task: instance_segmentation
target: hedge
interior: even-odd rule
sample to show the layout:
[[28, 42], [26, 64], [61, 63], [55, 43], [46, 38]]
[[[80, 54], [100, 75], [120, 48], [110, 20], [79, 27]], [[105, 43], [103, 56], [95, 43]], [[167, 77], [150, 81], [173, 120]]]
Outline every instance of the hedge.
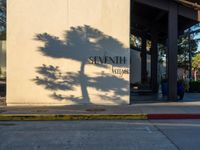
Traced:
[[190, 92], [196, 92], [200, 93], [200, 80], [196, 81], [190, 81]]

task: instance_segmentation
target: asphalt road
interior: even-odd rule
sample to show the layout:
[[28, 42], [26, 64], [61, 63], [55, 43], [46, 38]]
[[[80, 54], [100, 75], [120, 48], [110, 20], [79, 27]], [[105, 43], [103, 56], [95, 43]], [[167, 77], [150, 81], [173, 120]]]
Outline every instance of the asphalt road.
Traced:
[[150, 120], [152, 121], [145, 120], [147, 121], [0, 121], [0, 150], [200, 150], [200, 120]]

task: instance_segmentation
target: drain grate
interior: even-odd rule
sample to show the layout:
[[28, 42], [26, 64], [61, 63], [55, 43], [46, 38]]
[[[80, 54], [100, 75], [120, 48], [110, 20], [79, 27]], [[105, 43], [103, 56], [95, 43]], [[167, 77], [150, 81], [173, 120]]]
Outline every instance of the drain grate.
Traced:
[[94, 108], [92, 109], [86, 109], [86, 111], [91, 112], [101, 112], [106, 110], [102, 108]]
[[40, 109], [36, 110], [35, 112], [40, 113], [45, 113], [49, 111], [47, 110], [38, 110]]

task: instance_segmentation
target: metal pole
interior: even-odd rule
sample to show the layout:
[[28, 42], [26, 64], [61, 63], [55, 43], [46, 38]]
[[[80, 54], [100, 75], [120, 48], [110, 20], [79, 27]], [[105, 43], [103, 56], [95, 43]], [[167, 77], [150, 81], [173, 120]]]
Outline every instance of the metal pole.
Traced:
[[189, 79], [192, 80], [192, 61], [191, 48], [191, 39], [190, 28], [189, 31], [188, 40], [189, 44], [188, 42], [189, 46]]

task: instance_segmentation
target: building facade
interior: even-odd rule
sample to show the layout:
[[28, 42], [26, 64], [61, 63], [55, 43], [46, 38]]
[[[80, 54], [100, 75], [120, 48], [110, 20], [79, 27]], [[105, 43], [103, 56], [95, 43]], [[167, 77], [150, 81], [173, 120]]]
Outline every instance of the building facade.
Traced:
[[[148, 80], [148, 87], [153, 92], [158, 92], [158, 77], [160, 76], [158, 70], [158, 44], [161, 43], [167, 47], [167, 55], [166, 62], [168, 86], [168, 99], [177, 99], [177, 40], [179, 35], [183, 34], [186, 29], [196, 24], [200, 20], [199, 5], [195, 0], [188, 2], [181, 0], [165, 0], [161, 1], [153, 0], [55, 0], [7, 0], [7, 7], [7, 87], [7, 105], [61, 105], [84, 104], [115, 105], [130, 104], [130, 83], [140, 82], [143, 84]], [[132, 47], [130, 40], [131, 34], [141, 38], [141, 47]], [[148, 40], [152, 43], [148, 45]]]

